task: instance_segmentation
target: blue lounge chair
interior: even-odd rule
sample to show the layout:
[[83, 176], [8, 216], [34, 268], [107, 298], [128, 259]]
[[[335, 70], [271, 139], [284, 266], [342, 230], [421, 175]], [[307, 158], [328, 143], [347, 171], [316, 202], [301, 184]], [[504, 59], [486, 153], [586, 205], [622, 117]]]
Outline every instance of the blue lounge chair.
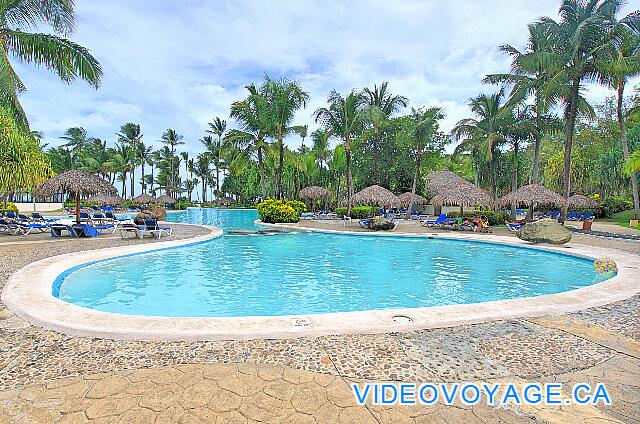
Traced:
[[15, 221], [9, 225], [9, 230], [15, 235], [19, 234], [22, 235], [28, 235], [34, 232], [46, 232], [50, 230], [50, 225], [46, 223], [42, 223], [19, 221]]
[[452, 218], [447, 218], [446, 214], [442, 213], [436, 220], [426, 220], [420, 221], [420, 222], [422, 226], [431, 227], [439, 226], [440, 227], [447, 225], [451, 226], [455, 224], [457, 222]]
[[68, 232], [69, 236], [75, 237], [79, 236], [75, 230], [74, 230], [73, 226], [59, 223], [55, 223], [50, 225], [51, 236], [54, 237], [61, 237], [63, 236], [63, 232]]
[[520, 229], [525, 226], [525, 223], [505, 223], [506, 227], [511, 231], [514, 232]]

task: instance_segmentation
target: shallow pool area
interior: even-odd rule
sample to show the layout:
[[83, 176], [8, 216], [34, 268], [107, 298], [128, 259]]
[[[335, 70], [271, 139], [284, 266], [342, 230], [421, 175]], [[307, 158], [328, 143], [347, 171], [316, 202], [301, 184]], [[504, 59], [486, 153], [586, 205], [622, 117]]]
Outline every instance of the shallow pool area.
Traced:
[[[293, 315], [465, 304], [559, 293], [601, 282], [605, 279], [594, 272], [591, 260], [558, 253], [497, 244], [419, 237], [383, 237], [302, 232], [264, 236], [230, 235], [196, 244], [106, 260], [83, 266], [58, 278], [52, 293], [64, 301], [101, 311], [135, 315], [178, 317], [228, 317]], [[213, 225], [228, 230], [234, 228], [255, 229], [256, 210], [192, 209], [184, 212], [169, 214], [168, 220]]]

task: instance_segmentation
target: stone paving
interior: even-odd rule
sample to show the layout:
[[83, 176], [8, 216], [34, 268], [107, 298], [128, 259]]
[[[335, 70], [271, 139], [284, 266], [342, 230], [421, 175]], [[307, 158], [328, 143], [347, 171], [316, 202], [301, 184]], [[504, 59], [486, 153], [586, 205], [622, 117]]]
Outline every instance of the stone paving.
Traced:
[[[526, 320], [514, 320], [402, 333], [271, 340], [179, 342], [123, 341], [75, 337], [32, 326], [0, 305], [0, 422], [413, 422], [581, 422], [640, 422], [640, 295], [632, 299], [563, 316]], [[518, 410], [495, 409], [482, 404], [471, 408], [463, 405], [407, 408], [357, 407], [348, 384], [363, 381], [444, 382], [467, 381], [524, 381], [606, 382], [615, 403], [608, 408], [577, 407], [554, 409], [523, 408]], [[30, 262], [51, 255], [81, 250], [86, 244], [68, 242], [34, 246], [0, 246], [0, 288], [12, 272]], [[138, 240], [99, 239], [90, 248], [100, 248], [119, 243], [134, 243]], [[190, 227], [175, 237], [195, 236], [199, 231]]]

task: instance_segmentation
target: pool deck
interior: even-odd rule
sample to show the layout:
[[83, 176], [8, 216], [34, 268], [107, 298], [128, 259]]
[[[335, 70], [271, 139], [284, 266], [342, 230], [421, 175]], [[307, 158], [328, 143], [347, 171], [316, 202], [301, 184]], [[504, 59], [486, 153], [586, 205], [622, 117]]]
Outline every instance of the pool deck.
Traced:
[[[635, 422], [640, 421], [640, 295], [627, 299], [566, 314], [501, 320], [470, 325], [377, 334], [311, 336], [298, 338], [239, 340], [171, 341], [116, 340], [74, 336], [33, 325], [0, 306], [0, 422], [378, 422]], [[524, 408], [495, 409], [489, 406], [375, 407], [357, 407], [348, 386], [355, 381], [451, 382], [455, 381], [570, 382], [606, 382], [614, 403], [608, 407]], [[0, 288], [5, 285], [9, 276], [27, 264], [56, 255], [123, 246], [159, 241], [103, 237], [93, 240], [54, 241], [0, 236]], [[609, 240], [575, 234], [570, 246], [608, 247], [622, 252], [637, 253], [640, 243]], [[197, 226], [175, 225], [174, 240], [204, 236], [211, 231]]]

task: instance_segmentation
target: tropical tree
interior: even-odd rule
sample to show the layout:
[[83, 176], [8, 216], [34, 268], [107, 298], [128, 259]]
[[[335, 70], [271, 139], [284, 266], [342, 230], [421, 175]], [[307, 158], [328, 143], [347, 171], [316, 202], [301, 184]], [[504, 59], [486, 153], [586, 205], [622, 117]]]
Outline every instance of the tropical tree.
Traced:
[[231, 106], [230, 116], [235, 119], [242, 129], [231, 130], [226, 137], [232, 142], [245, 147], [245, 150], [249, 156], [255, 154], [257, 158], [260, 177], [260, 182], [262, 198], [266, 198], [266, 188], [264, 160], [265, 149], [268, 145], [266, 141], [270, 131], [269, 111], [267, 105], [267, 100], [259, 91], [255, 85], [249, 83], [246, 87], [249, 92], [248, 97], [241, 101], [234, 102]]
[[18, 190], [30, 190], [36, 187], [53, 174], [50, 162], [41, 150], [39, 144], [32, 136], [16, 123], [12, 111], [0, 106], [0, 193], [6, 205], [7, 196]]
[[311, 137], [313, 142], [311, 152], [317, 163], [319, 171], [319, 181], [322, 186], [323, 180], [323, 169], [327, 166], [331, 155], [331, 151], [329, 147], [329, 141], [332, 133], [322, 129], [318, 129], [311, 133]]
[[[629, 149], [626, 124], [625, 125], [624, 94], [625, 88], [628, 80], [640, 74], [640, 36], [634, 33], [626, 27], [620, 26], [618, 30], [620, 33], [620, 42], [617, 54], [613, 60], [604, 64], [601, 69], [601, 81], [606, 84], [616, 91], [617, 98], [616, 107], [616, 112], [618, 125], [620, 132], [620, 138], [624, 160], [630, 159]], [[630, 176], [634, 209], [634, 213], [636, 217], [640, 216], [640, 207], [638, 181], [638, 176], [636, 172], [632, 172]]]
[[[445, 118], [441, 108], [433, 107], [425, 109], [412, 109], [411, 114], [402, 118], [402, 128], [398, 135], [403, 145], [410, 150], [415, 162], [415, 164], [411, 194], [416, 195], [416, 189], [423, 157], [429, 151], [435, 152], [441, 150], [443, 146], [443, 139], [437, 136], [439, 126], [438, 121]], [[413, 195], [407, 211], [407, 215], [406, 219], [410, 219], [413, 206]]]
[[141, 157], [139, 153], [139, 143], [141, 142], [143, 135], [141, 131], [140, 125], [132, 123], [127, 123], [121, 126], [120, 131], [116, 134], [118, 141], [129, 147], [129, 154], [126, 159], [131, 162], [129, 165], [131, 175], [130, 184], [130, 193], [132, 199], [135, 194], [135, 169], [140, 161]]
[[[45, 1], [23, 0], [0, 0], [0, 40], [2, 40], [0, 51], [0, 106], [13, 115], [19, 126], [27, 130], [28, 124], [26, 115], [17, 97], [27, 89], [16, 73], [9, 60], [10, 56], [22, 62], [45, 67], [58, 75], [62, 81], [69, 82], [79, 77], [97, 88], [102, 76], [102, 70], [98, 62], [87, 49], [65, 38], [75, 30], [75, 16], [72, 0], [49, 0]], [[53, 30], [53, 34], [24, 32], [25, 30], [40, 29], [44, 24]]]
[[146, 194], [147, 181], [145, 173], [145, 166], [149, 161], [151, 159], [153, 150], [153, 146], [149, 145], [149, 146], [145, 145], [141, 140], [138, 144], [137, 155], [139, 159], [139, 163], [141, 167], [141, 182], [142, 192]]
[[357, 133], [361, 127], [363, 118], [362, 114], [362, 110], [365, 100], [361, 92], [353, 90], [346, 97], [342, 97], [337, 91], [333, 90], [328, 97], [329, 108], [322, 107], [316, 110], [313, 115], [316, 122], [320, 122], [328, 130], [334, 135], [342, 138], [344, 143], [346, 164], [347, 180], [347, 215], [350, 215], [352, 203], [353, 189], [353, 183], [351, 165], [351, 140]]
[[279, 81], [272, 80], [268, 75], [265, 75], [264, 82], [260, 90], [260, 95], [264, 98], [269, 120], [269, 127], [271, 133], [277, 140], [279, 148], [279, 162], [276, 183], [276, 190], [278, 198], [282, 198], [282, 178], [284, 158], [284, 137], [292, 130], [291, 125], [297, 110], [305, 107], [310, 98], [309, 94], [301, 89], [298, 82], [284, 78]]
[[217, 136], [216, 144], [210, 144], [209, 150], [213, 158], [216, 174], [216, 192], [217, 206], [220, 207], [220, 198], [219, 194], [220, 186], [219, 182], [220, 176], [221, 159], [223, 146], [222, 145], [222, 138], [224, 135], [226, 130], [227, 124], [225, 120], [221, 120], [219, 117], [215, 117], [213, 122], [209, 123], [209, 128], [208, 133], [213, 134]]
[[[547, 90], [556, 90], [559, 84], [568, 83], [569, 91], [565, 112], [565, 131], [563, 181], [563, 196], [568, 199], [571, 189], [571, 153], [579, 107], [579, 95], [585, 81], [596, 80], [603, 64], [614, 62], [617, 55], [618, 32], [621, 24], [636, 32], [640, 29], [640, 14], [632, 13], [618, 22], [617, 16], [622, 6], [622, 0], [563, 0], [559, 11], [560, 20], [556, 21], [548, 17], [541, 18], [540, 23], [548, 33], [556, 50], [562, 53], [560, 60], [554, 60], [551, 65], [550, 82], [547, 86]], [[564, 222], [567, 210], [567, 204], [564, 205], [559, 221]]]
[[378, 150], [380, 129], [383, 122], [402, 107], [408, 106], [408, 99], [403, 96], [391, 94], [388, 88], [388, 82], [385, 81], [379, 86], [375, 84], [373, 90], [365, 88], [363, 92], [367, 107], [366, 112], [367, 116], [373, 127], [373, 163], [374, 179], [376, 183], [379, 183], [379, 148]]
[[452, 131], [454, 138], [462, 141], [456, 148], [456, 153], [463, 151], [483, 152], [485, 162], [489, 167], [489, 174], [494, 200], [497, 200], [497, 183], [495, 161], [495, 148], [505, 139], [502, 133], [509, 115], [501, 105], [506, 92], [502, 87], [498, 92], [490, 95], [482, 94], [469, 100], [469, 105], [475, 117], [461, 120], [457, 122]]
[[183, 136], [179, 134], [173, 129], [167, 129], [163, 134], [160, 140], [163, 144], [167, 145], [170, 149], [170, 163], [169, 180], [166, 182], [169, 183], [166, 187], [167, 194], [172, 195], [174, 194], [176, 186], [176, 170], [174, 166], [174, 162], [176, 150], [176, 146], [185, 144], [183, 140]]
[[202, 185], [202, 201], [203, 207], [206, 203], [207, 183], [210, 177], [210, 168], [211, 158], [209, 152], [205, 152], [197, 155], [195, 163], [194, 172], [197, 177], [199, 177]]

